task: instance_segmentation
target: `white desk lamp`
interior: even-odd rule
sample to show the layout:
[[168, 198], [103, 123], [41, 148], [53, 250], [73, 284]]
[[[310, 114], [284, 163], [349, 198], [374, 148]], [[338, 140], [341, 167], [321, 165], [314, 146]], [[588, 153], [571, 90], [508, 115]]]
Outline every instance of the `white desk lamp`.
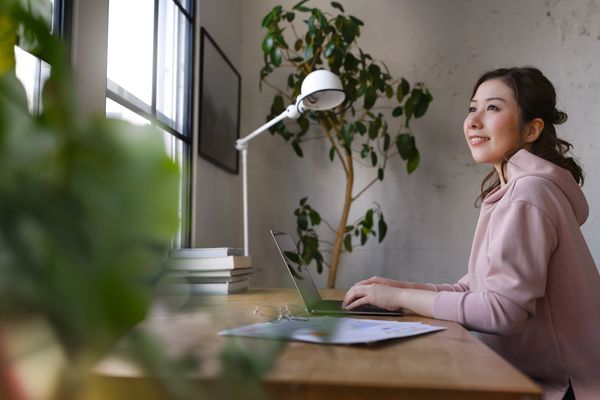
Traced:
[[285, 118], [296, 119], [307, 110], [325, 110], [334, 108], [341, 104], [345, 98], [341, 83], [338, 77], [329, 71], [321, 69], [311, 72], [304, 80], [301, 87], [301, 93], [297, 98], [296, 103], [288, 106], [285, 111], [248, 135], [243, 138], [237, 140], [235, 144], [236, 149], [242, 153], [243, 204], [244, 253], [245, 257], [249, 255], [248, 228], [247, 176], [247, 160], [248, 142], [272, 126]]

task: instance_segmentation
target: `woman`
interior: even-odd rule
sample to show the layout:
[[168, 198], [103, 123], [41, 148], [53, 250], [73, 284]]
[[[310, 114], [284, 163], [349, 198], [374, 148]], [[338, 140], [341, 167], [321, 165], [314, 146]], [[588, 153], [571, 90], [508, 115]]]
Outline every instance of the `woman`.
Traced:
[[579, 164], [564, 154], [573, 146], [557, 137], [554, 125], [564, 122], [568, 116], [556, 109], [556, 93], [550, 81], [536, 68], [511, 68], [489, 71], [476, 82], [464, 126], [465, 137], [476, 162], [492, 164], [493, 170], [483, 181], [479, 200], [481, 208], [466, 275], [454, 284], [433, 285], [397, 281], [375, 277], [356, 283], [345, 296], [344, 304], [349, 310], [367, 303], [389, 309], [404, 309], [428, 317], [456, 321], [467, 328], [481, 333], [479, 337], [502, 356], [542, 385], [545, 399], [600, 399], [600, 276], [580, 230], [588, 215], [588, 206], [580, 187], [583, 183], [583, 174]]

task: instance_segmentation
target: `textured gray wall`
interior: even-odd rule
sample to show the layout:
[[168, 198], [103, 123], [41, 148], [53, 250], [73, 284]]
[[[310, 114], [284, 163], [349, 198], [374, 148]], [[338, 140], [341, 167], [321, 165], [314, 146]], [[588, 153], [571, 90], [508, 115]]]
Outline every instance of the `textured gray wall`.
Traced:
[[[380, 246], [374, 242], [343, 256], [337, 282], [337, 287], [347, 287], [357, 280], [376, 274], [399, 279], [432, 282], [452, 281], [464, 274], [478, 212], [473, 206], [479, 185], [489, 167], [474, 164], [461, 133], [472, 84], [481, 73], [491, 68], [516, 65], [536, 65], [555, 83], [560, 105], [569, 115], [569, 121], [559, 128], [559, 133], [575, 145], [575, 153], [587, 173], [584, 189], [590, 205], [590, 218], [583, 229], [596, 260], [600, 260], [600, 161], [596, 142], [600, 124], [600, 17], [600, 1], [537, 1], [401, 0], [347, 0], [342, 2], [347, 11], [366, 22], [359, 42], [361, 47], [387, 64], [394, 76], [405, 76], [410, 82], [425, 81], [435, 98], [427, 114], [412, 125], [422, 156], [421, 166], [409, 177], [403, 164], [397, 159], [392, 162], [382, 183], [377, 184], [354, 205], [350, 220], [356, 218], [375, 201], [381, 204], [389, 226], [388, 236]], [[300, 198], [307, 195], [323, 217], [336, 224], [341, 209], [344, 180], [339, 165], [330, 163], [327, 156], [328, 147], [316, 141], [305, 147], [305, 159], [298, 159], [284, 141], [267, 133], [250, 144], [249, 176], [251, 252], [256, 270], [252, 283], [256, 286], [287, 286], [291, 283], [282, 268], [268, 234], [270, 227], [295, 232], [294, 210]], [[258, 78], [263, 56], [260, 49], [263, 33], [259, 22], [275, 4], [294, 5], [296, 1], [231, 1], [222, 10], [236, 13], [234, 3], [239, 3], [240, 26], [227, 26], [232, 51], [240, 51], [242, 82], [242, 136], [264, 123], [272, 94], [268, 89], [258, 92]], [[196, 221], [196, 245], [241, 245], [241, 178], [214, 171], [212, 167], [202, 163], [198, 167], [198, 209]], [[358, 169], [356, 188], [371, 180], [370, 170]], [[315, 5], [330, 10], [329, 1], [311, 1]], [[224, 25], [230, 23], [229, 15], [220, 12]], [[325, 274], [316, 277], [322, 287], [326, 278]]]

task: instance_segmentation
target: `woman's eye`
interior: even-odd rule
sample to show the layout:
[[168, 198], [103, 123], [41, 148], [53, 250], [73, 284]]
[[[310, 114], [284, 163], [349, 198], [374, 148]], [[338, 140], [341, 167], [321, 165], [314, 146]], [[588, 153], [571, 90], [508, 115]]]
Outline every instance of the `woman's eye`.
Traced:
[[489, 105], [487, 108], [488, 110], [495, 111], [499, 111], [499, 108], [497, 106], [493, 105]]
[[468, 110], [469, 113], [475, 112], [476, 111], [475, 107], [469, 107]]

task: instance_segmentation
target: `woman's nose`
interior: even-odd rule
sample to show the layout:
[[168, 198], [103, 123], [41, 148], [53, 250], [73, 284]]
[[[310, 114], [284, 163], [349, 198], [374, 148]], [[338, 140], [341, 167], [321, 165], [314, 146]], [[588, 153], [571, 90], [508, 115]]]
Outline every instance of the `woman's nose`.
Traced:
[[482, 123], [479, 115], [475, 112], [472, 112], [467, 118], [467, 126], [472, 129], [479, 129], [482, 127]]

